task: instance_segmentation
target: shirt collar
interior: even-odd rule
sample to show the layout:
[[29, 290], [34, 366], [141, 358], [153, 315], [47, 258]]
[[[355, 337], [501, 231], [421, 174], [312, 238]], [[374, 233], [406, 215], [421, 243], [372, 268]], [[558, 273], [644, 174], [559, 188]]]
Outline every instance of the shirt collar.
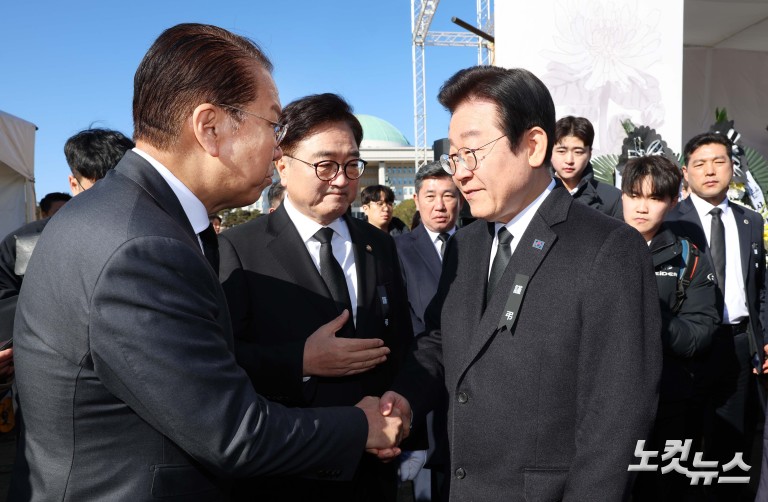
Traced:
[[552, 192], [556, 184], [553, 178], [549, 184], [539, 196], [510, 221], [505, 224], [495, 222], [495, 233], [498, 234], [499, 229], [503, 226], [515, 237], [516, 243], [524, 233], [536, 212], [548, 195]]
[[210, 224], [205, 206], [194, 194], [191, 190], [187, 187], [166, 167], [147, 153], [137, 148], [133, 148], [133, 151], [150, 163], [169, 185], [179, 201], [195, 233], [198, 234], [207, 228]]
[[[430, 239], [433, 243], [437, 243], [438, 241], [438, 237], [440, 233], [429, 230], [425, 224], [424, 228], [428, 234], [430, 238]], [[455, 225], [452, 229], [446, 232], [447, 233], [451, 236], [456, 232], [457, 228]]]
[[[298, 232], [302, 240], [305, 244], [312, 239], [317, 231], [324, 227], [300, 212], [291, 202], [287, 193], [282, 203], [285, 207], [285, 210]], [[345, 240], [351, 242], [351, 236], [346, 223], [341, 216], [326, 226], [332, 229]]]
[[728, 198], [726, 196], [721, 203], [715, 206], [701, 198], [693, 192], [689, 196], [701, 220], [704, 221], [704, 219], [714, 207], [720, 207], [724, 215], [728, 214], [729, 210], [730, 210]]

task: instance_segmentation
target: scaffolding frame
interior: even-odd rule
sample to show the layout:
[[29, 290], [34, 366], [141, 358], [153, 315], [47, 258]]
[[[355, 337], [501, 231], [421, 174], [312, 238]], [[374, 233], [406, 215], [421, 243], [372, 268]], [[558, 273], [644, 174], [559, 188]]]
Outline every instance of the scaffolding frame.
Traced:
[[[425, 46], [477, 47], [478, 51], [477, 63], [481, 65], [493, 64], [493, 58], [494, 48], [492, 43], [472, 33], [464, 32], [452, 32], [442, 31], [430, 32], [430, 27], [440, 0], [411, 0], [412, 54], [413, 77], [414, 127], [415, 169], [416, 173], [424, 164], [432, 160], [427, 158], [428, 147], [427, 142], [427, 123], [425, 61]], [[493, 34], [493, 21], [491, 13], [491, 0], [476, 0], [477, 28], [488, 34]]]

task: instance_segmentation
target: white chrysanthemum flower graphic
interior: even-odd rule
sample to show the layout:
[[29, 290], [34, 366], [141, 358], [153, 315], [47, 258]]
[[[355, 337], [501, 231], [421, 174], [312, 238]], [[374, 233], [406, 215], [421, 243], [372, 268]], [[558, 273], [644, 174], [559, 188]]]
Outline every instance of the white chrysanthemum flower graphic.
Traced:
[[660, 12], [641, 13], [636, 2], [588, 2], [569, 0], [558, 4], [554, 21], [557, 29], [554, 38], [558, 51], [547, 51], [546, 55], [551, 61], [550, 66], [561, 64], [569, 67], [572, 79], [582, 81], [584, 89], [591, 91], [597, 90], [606, 85], [617, 86], [617, 90], [625, 92], [638, 84], [645, 84], [649, 76], [644, 70], [658, 61], [657, 51], [661, 41], [655, 29], [659, 21]]
[[642, 116], [643, 124], [657, 129], [664, 123], [665, 112], [661, 100], [661, 94], [658, 80], [646, 70], [660, 61], [659, 48], [662, 40], [658, 32], [661, 12], [649, 9], [639, 2], [564, 0], [557, 3], [553, 21], [555, 49], [542, 51], [541, 55], [550, 61], [544, 79], [550, 88], [556, 103], [568, 103], [568, 113], [577, 113], [581, 110], [594, 109], [596, 104], [601, 113], [595, 125], [600, 138], [598, 142], [604, 148], [610, 148], [619, 143], [624, 134], [620, 129], [620, 117], [637, 110]]

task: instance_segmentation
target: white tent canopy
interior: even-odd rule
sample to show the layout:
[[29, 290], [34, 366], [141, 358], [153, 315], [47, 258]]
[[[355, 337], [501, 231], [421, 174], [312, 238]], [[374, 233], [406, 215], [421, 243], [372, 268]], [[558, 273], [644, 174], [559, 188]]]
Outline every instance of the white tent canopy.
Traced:
[[0, 239], [20, 226], [35, 219], [36, 198], [34, 187], [34, 149], [36, 126], [29, 122], [4, 112], [0, 110], [0, 216]]

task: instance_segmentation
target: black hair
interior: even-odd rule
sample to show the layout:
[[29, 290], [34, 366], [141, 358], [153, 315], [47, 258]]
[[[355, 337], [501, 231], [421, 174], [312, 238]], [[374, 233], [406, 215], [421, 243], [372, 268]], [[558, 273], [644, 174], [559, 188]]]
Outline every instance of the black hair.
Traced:
[[135, 146], [133, 141], [118, 131], [98, 128], [90, 128], [79, 132], [67, 140], [64, 147], [65, 158], [74, 177], [79, 180], [83, 178], [93, 181], [101, 180], [122, 158], [126, 151], [131, 149]]
[[650, 178], [652, 189], [652, 195], [666, 199], [676, 200], [679, 194], [682, 175], [679, 168], [667, 158], [659, 155], [650, 155], [629, 159], [625, 165], [622, 176], [622, 193], [629, 195], [642, 194], [642, 186], [646, 178]]
[[351, 129], [357, 145], [359, 146], [363, 138], [363, 130], [359, 121], [352, 112], [352, 108], [341, 96], [330, 93], [322, 93], [303, 97], [288, 104], [282, 111], [279, 122], [287, 126], [287, 132], [280, 145], [282, 150], [289, 155], [293, 152], [297, 144], [312, 133], [315, 129], [322, 125], [338, 122], [346, 123]]
[[46, 214], [50, 211], [51, 207], [54, 202], [65, 202], [69, 201], [72, 197], [71, 195], [66, 193], [60, 192], [55, 192], [45, 195], [40, 201], [39, 205], [42, 213]]
[[557, 120], [555, 127], [555, 137], [554, 144], [559, 143], [565, 136], [573, 136], [581, 140], [585, 146], [591, 149], [593, 144], [595, 132], [592, 123], [587, 119], [583, 117], [567, 116]]
[[685, 146], [684, 151], [684, 155], [685, 165], [687, 166], [691, 156], [699, 147], [710, 144], [720, 144], [725, 147], [728, 159], [731, 159], [732, 155], [732, 143], [726, 136], [720, 133], [706, 132], [697, 135], [690, 139]]
[[475, 66], [458, 72], [448, 79], [441, 88], [438, 97], [439, 102], [452, 113], [461, 103], [471, 99], [480, 99], [494, 102], [498, 110], [499, 127], [505, 134], [513, 151], [518, 151], [525, 132], [534, 127], [539, 127], [545, 131], [548, 140], [544, 163], [549, 163], [554, 143], [555, 131], [555, 108], [550, 93], [542, 81], [529, 71], [519, 68], [509, 69], [493, 66]]
[[394, 203], [395, 195], [391, 188], [383, 185], [373, 185], [364, 188], [361, 192], [361, 204], [364, 205], [374, 202], [380, 201], [383, 197], [384, 201], [390, 203]]

